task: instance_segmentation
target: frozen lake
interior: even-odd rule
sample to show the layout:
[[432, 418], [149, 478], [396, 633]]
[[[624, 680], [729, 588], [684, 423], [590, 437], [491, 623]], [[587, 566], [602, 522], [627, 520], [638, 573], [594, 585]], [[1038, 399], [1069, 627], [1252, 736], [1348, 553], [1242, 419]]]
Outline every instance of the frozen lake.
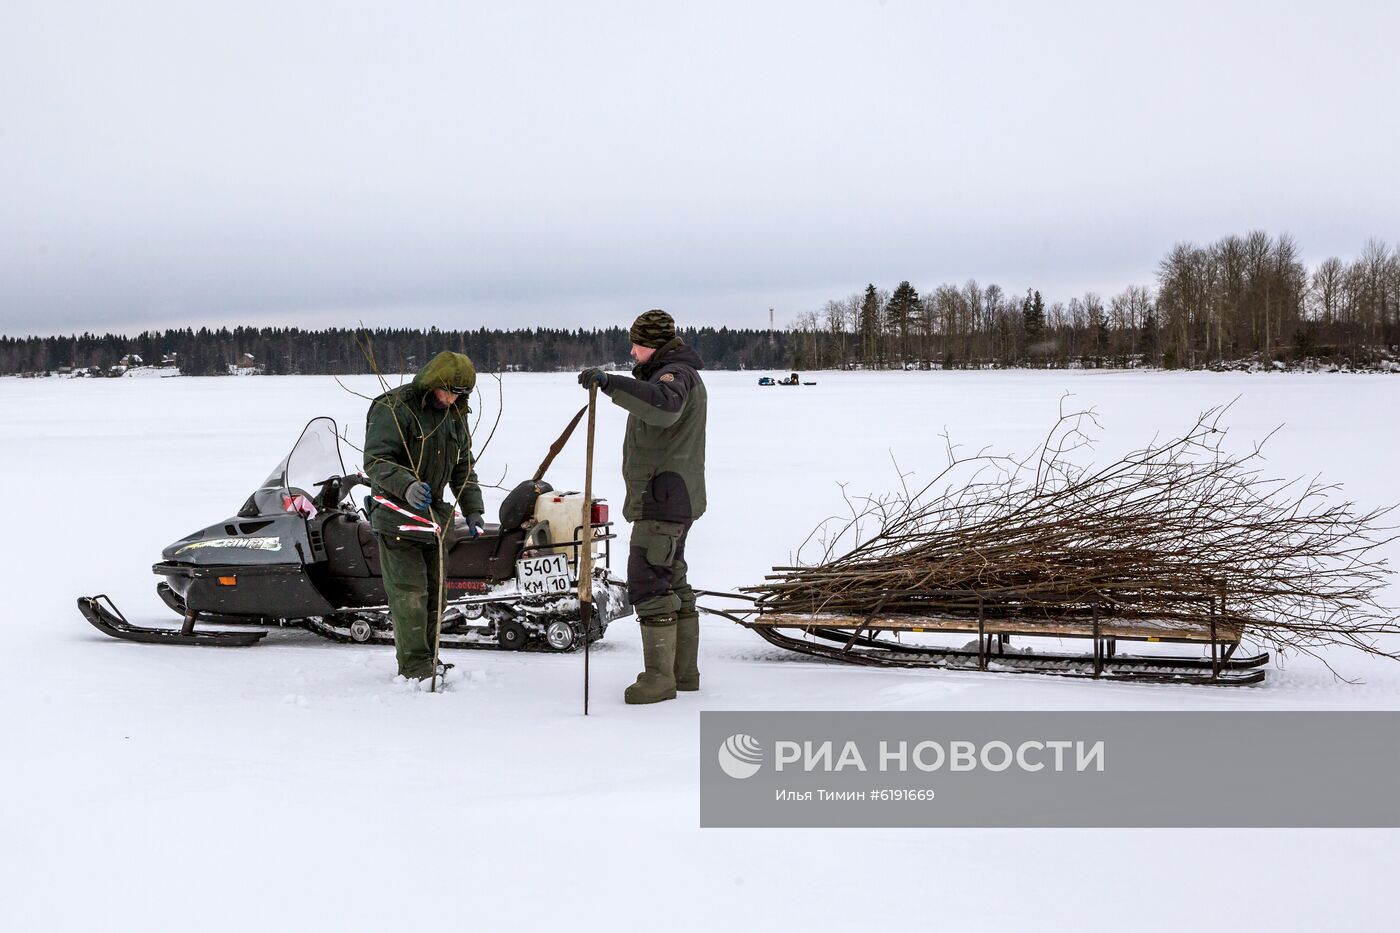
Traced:
[[[315, 415], [330, 415], [360, 438], [371, 378], [266, 377], [216, 379], [0, 380], [0, 468], [13, 525], [4, 568], [9, 617], [0, 681], [7, 716], [0, 919], [6, 929], [145, 927], [379, 929], [400, 922], [511, 928], [618, 929], [617, 907], [653, 903], [672, 929], [927, 929], [952, 923], [1056, 929], [1268, 927], [1369, 926], [1395, 910], [1389, 890], [1397, 853], [1393, 831], [699, 831], [697, 713], [702, 709], [1400, 709], [1400, 664], [1337, 651], [1326, 658], [1347, 684], [1313, 658], [1287, 658], [1251, 689], [1099, 684], [1027, 676], [832, 667], [778, 652], [748, 632], [707, 617], [702, 624], [702, 692], [653, 707], [624, 707], [620, 696], [642, 663], [634, 618], [617, 623], [593, 655], [593, 716], [581, 717], [582, 656], [452, 652], [461, 675], [449, 692], [431, 697], [394, 686], [391, 648], [337, 646], [300, 630], [276, 632], [257, 648], [221, 651], [132, 645], [103, 639], [78, 616], [74, 597], [106, 591], [137, 624], [176, 623], [155, 594], [151, 568], [166, 543], [234, 512]], [[1276, 475], [1320, 474], [1365, 509], [1397, 502], [1399, 377], [1306, 374], [1072, 372], [813, 373], [818, 386], [758, 388], [757, 373], [710, 373], [709, 503], [687, 546], [694, 585], [722, 590], [760, 581], [771, 565], [785, 563], [818, 521], [843, 509], [839, 483], [859, 494], [897, 489], [896, 467], [925, 477], [944, 463], [944, 430], [966, 451], [1026, 452], [1044, 437], [1061, 405], [1095, 408], [1103, 427], [1096, 462], [1189, 428], [1200, 411], [1232, 401], [1229, 448], [1242, 452], [1282, 423], [1265, 452]], [[506, 486], [528, 477], [584, 396], [570, 374], [507, 374], [503, 418], [480, 463], [481, 480]], [[622, 411], [601, 399], [594, 487], [620, 511]], [[556, 487], [583, 488], [582, 429], [548, 473]], [[486, 425], [496, 414], [495, 382], [483, 380]], [[423, 912], [405, 893], [431, 887]], [[488, 512], [504, 493], [487, 489]]]

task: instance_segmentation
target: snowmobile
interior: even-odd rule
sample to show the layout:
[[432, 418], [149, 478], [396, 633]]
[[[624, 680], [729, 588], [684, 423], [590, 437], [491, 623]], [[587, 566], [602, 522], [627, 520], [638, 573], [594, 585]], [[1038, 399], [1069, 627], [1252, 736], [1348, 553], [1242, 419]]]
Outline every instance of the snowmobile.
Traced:
[[[363, 473], [346, 471], [335, 421], [325, 416], [310, 420], [291, 451], [234, 516], [185, 536], [167, 547], [154, 569], [159, 597], [184, 620], [179, 630], [132, 625], [106, 595], [79, 598], [79, 610], [92, 625], [110, 637], [146, 643], [244, 646], [258, 643], [270, 627], [296, 625], [341, 642], [394, 644], [382, 581], [378, 545], [367, 517], [370, 507], [394, 507], [391, 501], [365, 496], [363, 509], [353, 500], [356, 487], [370, 485]], [[587, 634], [582, 629], [577, 570], [585, 526], [582, 494], [557, 491], [541, 479], [548, 460], [534, 479], [517, 485], [501, 505], [499, 520], [472, 538], [460, 514], [445, 532], [445, 601], [440, 642], [442, 646], [567, 651], [603, 636], [610, 621], [632, 614], [625, 583], [610, 575], [611, 542], [615, 539], [605, 500], [595, 499], [589, 506], [593, 606]], [[261, 627], [239, 631], [195, 629], [199, 621]]]
[[775, 380], [769, 376], [761, 377], [758, 381], [758, 385], [763, 386], [773, 386], [777, 385], [786, 386], [795, 386], [799, 385], [814, 386], [818, 383], [814, 381], [803, 382], [798, 373], [794, 372], [789, 376], [779, 380]]

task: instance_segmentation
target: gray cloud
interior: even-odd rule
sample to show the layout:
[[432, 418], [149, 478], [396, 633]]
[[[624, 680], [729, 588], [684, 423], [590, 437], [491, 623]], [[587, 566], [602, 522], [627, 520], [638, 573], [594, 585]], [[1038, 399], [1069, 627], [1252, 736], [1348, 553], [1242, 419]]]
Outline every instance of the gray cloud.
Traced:
[[1355, 253], [1368, 235], [1395, 237], [1400, 195], [1391, 163], [1400, 135], [1391, 99], [1400, 68], [1385, 46], [1400, 30], [1393, 4], [1338, 4], [1280, 12], [1271, 4], [943, 4], [889, 3], [319, 4], [12, 4], [0, 16], [0, 333], [196, 323], [604, 324], [660, 304], [697, 323], [764, 324], [771, 305], [781, 319], [864, 285], [976, 279], [1060, 295], [1147, 281], [1170, 243], [1261, 227], [1295, 234], [1310, 259]]

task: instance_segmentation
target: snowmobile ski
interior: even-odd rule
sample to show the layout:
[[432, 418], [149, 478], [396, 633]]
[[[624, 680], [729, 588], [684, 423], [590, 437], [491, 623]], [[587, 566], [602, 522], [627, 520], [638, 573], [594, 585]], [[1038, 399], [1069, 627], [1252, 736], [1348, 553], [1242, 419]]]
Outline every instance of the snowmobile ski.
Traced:
[[195, 616], [186, 616], [185, 625], [180, 629], [155, 628], [135, 625], [129, 622], [106, 594], [90, 597], [80, 597], [77, 601], [80, 612], [96, 629], [109, 637], [147, 644], [196, 645], [207, 646], [240, 647], [254, 645], [267, 634], [266, 630], [226, 632], [194, 631]]

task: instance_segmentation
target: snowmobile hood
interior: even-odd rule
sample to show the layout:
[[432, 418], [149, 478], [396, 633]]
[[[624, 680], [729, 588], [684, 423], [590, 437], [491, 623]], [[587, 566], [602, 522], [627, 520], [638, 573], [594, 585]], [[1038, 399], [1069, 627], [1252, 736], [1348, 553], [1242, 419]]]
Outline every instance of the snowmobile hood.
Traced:
[[[456, 386], [474, 387], [476, 379], [476, 371], [470, 358], [464, 354], [444, 350], [432, 358], [416, 375], [412, 383], [415, 390], [424, 395], [434, 389]], [[467, 403], [465, 394], [454, 403], [454, 407], [465, 407]]]
[[702, 369], [705, 364], [695, 348], [685, 345], [679, 336], [662, 345], [646, 363], [638, 364], [633, 371], [635, 378], [647, 379], [665, 365], [676, 363], [684, 364], [698, 370]]

